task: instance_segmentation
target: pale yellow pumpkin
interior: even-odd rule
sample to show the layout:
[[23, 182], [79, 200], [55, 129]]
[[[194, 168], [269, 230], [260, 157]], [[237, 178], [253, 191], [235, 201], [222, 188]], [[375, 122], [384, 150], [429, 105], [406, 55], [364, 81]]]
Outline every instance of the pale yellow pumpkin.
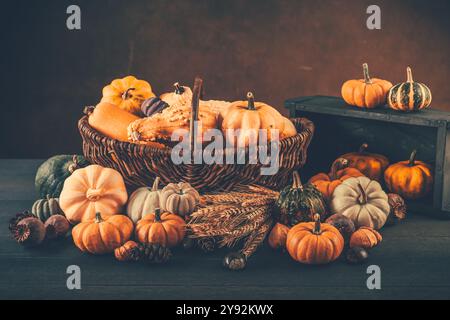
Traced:
[[195, 209], [200, 200], [200, 196], [196, 189], [192, 187], [189, 183], [182, 182], [180, 183], [171, 183], [164, 187], [160, 195], [160, 199], [161, 209], [168, 212], [182, 216], [187, 216], [191, 214]]
[[353, 221], [356, 227], [369, 227], [375, 229], [379, 229], [383, 227], [390, 212], [390, 208], [387, 195], [382, 189], [381, 185], [376, 181], [363, 176], [347, 179], [337, 186], [332, 195], [330, 206], [334, 214], [341, 214], [347, 217]]
[[173, 92], [166, 93], [161, 95], [160, 99], [165, 102], [170, 106], [179, 107], [185, 106], [189, 106], [191, 105], [192, 97], [193, 94], [191, 89], [189, 87], [185, 86], [180, 86], [178, 82], [174, 84], [175, 88]]
[[101, 102], [107, 102], [115, 105], [124, 110], [137, 115], [142, 116], [141, 108], [140, 107], [143, 101], [151, 97], [155, 97], [150, 84], [146, 81], [137, 79], [133, 76], [128, 76], [121, 79], [115, 79], [108, 85], [103, 88], [103, 96]]
[[[267, 130], [267, 138], [269, 142], [272, 138], [272, 130], [278, 130], [278, 138], [284, 130], [285, 122], [282, 115], [274, 108], [262, 102], [255, 102], [253, 94], [250, 91], [247, 95], [247, 101], [237, 101], [231, 104], [225, 117], [222, 122], [222, 130], [226, 136], [227, 141], [235, 141], [236, 146], [248, 146], [252, 140], [252, 135], [256, 133], [257, 135], [259, 129]], [[236, 130], [240, 130], [236, 136]]]
[[75, 170], [71, 176], [65, 180], [63, 189], [60, 195], [59, 203], [68, 220], [73, 224], [91, 220], [95, 218], [97, 212], [101, 212], [103, 218], [107, 218], [112, 215], [118, 214], [126, 202], [128, 197], [124, 181], [120, 173], [113, 169], [107, 168], [97, 165], [91, 165], [84, 168]]
[[129, 199], [127, 206], [127, 214], [135, 224], [146, 215], [155, 212], [156, 208], [160, 207], [159, 200], [161, 191], [158, 187], [161, 178], [157, 177], [154, 182], [152, 188], [144, 187], [139, 188], [132, 193]]
[[283, 117], [284, 124], [284, 128], [280, 136], [280, 139], [283, 139], [294, 136], [297, 134], [297, 131], [295, 126], [289, 118]]

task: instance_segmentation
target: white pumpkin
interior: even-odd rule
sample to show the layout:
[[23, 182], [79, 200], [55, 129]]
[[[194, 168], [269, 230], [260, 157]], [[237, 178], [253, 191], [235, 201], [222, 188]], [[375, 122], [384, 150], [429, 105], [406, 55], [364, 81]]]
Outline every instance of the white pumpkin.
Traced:
[[333, 213], [341, 214], [351, 219], [358, 228], [363, 226], [378, 229], [382, 228], [385, 224], [390, 211], [387, 194], [383, 191], [381, 186], [377, 181], [364, 177], [348, 178], [334, 190], [332, 195], [330, 205]]
[[161, 209], [164, 211], [182, 216], [187, 216], [191, 214], [195, 209], [200, 200], [200, 196], [196, 189], [192, 187], [189, 183], [183, 182], [179, 183], [171, 183], [164, 187], [161, 192], [160, 199]]
[[160, 179], [161, 178], [157, 177], [154, 182], [152, 188], [144, 187], [139, 188], [132, 193], [129, 200], [127, 207], [127, 214], [134, 223], [136, 223], [148, 214], [154, 213], [156, 208], [159, 208], [160, 204], [159, 202], [161, 190], [158, 187]]
[[160, 99], [167, 103], [169, 106], [174, 107], [190, 106], [191, 104], [193, 94], [191, 89], [189, 87], [185, 86], [180, 86], [178, 82], [174, 84], [175, 88], [173, 92], [166, 93], [161, 95]]

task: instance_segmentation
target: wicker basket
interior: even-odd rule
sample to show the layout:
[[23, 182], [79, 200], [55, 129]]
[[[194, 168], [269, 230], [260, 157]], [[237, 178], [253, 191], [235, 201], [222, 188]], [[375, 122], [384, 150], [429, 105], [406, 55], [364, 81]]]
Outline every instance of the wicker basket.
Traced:
[[[183, 164], [175, 165], [171, 159], [171, 148], [160, 149], [140, 144], [124, 142], [106, 137], [91, 127], [88, 122], [88, 116], [84, 116], [79, 121], [78, 126], [83, 142], [83, 153], [90, 162], [118, 170], [123, 176], [128, 187], [132, 189], [138, 187], [151, 185], [158, 175], [164, 185], [176, 181], [184, 181], [189, 183], [194, 187], [203, 192], [207, 192], [219, 190], [229, 190], [238, 183], [245, 184], [257, 183], [270, 188], [279, 188], [285, 185], [290, 178], [293, 171], [301, 168], [306, 162], [308, 147], [314, 133], [314, 123], [304, 118], [291, 119], [299, 132], [295, 136], [280, 140], [279, 151], [279, 170], [277, 174], [269, 176], [260, 175], [261, 164]], [[201, 82], [199, 90], [197, 81], [195, 83], [193, 100], [198, 97], [195, 92], [201, 92]]]

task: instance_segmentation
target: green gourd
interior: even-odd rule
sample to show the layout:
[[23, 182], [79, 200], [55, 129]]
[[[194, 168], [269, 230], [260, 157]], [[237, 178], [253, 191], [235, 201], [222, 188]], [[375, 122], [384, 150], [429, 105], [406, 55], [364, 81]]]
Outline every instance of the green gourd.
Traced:
[[77, 169], [85, 167], [90, 164], [82, 155], [56, 155], [47, 160], [38, 168], [35, 179], [35, 188], [40, 198], [46, 198], [47, 194], [51, 198], [55, 198], [59, 197], [65, 180], [67, 178]]
[[277, 205], [280, 210], [280, 222], [290, 227], [291, 227], [301, 222], [308, 222], [312, 221], [314, 215], [318, 214], [322, 217], [326, 216], [325, 204], [321, 193], [314, 185], [309, 183], [305, 185], [302, 185], [298, 172], [294, 171], [293, 176], [293, 184], [286, 187], [281, 190], [277, 201]]
[[59, 205], [58, 199], [56, 198], [51, 198], [48, 196], [44, 199], [40, 199], [34, 202], [33, 206], [31, 211], [33, 215], [40, 219], [44, 223], [50, 216], [55, 215], [62, 215], [63, 213]]

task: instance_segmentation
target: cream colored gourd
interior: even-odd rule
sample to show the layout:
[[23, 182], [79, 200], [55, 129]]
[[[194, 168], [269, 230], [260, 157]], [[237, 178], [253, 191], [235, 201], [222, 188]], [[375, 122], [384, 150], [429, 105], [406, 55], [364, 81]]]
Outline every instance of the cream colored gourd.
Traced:
[[140, 220], [146, 215], [155, 212], [156, 208], [160, 207], [159, 200], [160, 202], [160, 197], [161, 189], [158, 189], [160, 179], [161, 178], [157, 177], [154, 182], [152, 188], [144, 187], [139, 188], [132, 193], [129, 199], [127, 207], [127, 214], [134, 223], [136, 223]]
[[191, 89], [189, 87], [185, 86], [180, 86], [178, 82], [174, 84], [174, 88], [175, 88], [173, 92], [166, 93], [161, 95], [160, 99], [165, 102], [170, 106], [179, 107], [186, 106], [190, 106], [191, 104], [193, 94]]
[[192, 213], [200, 200], [200, 196], [196, 189], [195, 189], [188, 183], [182, 182], [177, 184], [175, 183], [171, 183], [164, 187], [160, 195], [160, 199], [161, 209], [164, 211], [182, 216], [187, 216]]
[[107, 219], [109, 216], [118, 214], [126, 203], [128, 197], [124, 181], [120, 173], [113, 169], [104, 167], [97, 165], [91, 165], [81, 169], [75, 170], [71, 176], [66, 179], [61, 193], [59, 203], [61, 208], [70, 222], [74, 224], [95, 219], [97, 212], [101, 212], [104, 219]]
[[333, 213], [341, 214], [351, 219], [357, 227], [369, 227], [375, 229], [379, 229], [383, 227], [386, 221], [390, 211], [387, 194], [383, 191], [381, 186], [377, 181], [364, 177], [349, 178], [341, 183], [333, 192], [330, 205]]

